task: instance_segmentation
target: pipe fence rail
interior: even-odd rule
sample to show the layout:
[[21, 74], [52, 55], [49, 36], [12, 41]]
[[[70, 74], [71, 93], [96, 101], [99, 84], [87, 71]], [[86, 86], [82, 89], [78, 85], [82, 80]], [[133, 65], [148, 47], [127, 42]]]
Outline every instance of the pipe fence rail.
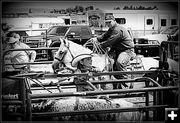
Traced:
[[32, 99], [37, 98], [43, 98], [56, 97], [60, 97], [75, 96], [88, 96], [101, 95], [101, 94], [103, 95], [108, 94], [121, 93], [125, 93], [140, 92], [158, 91], [167, 90], [172, 90], [176, 89], [177, 91], [178, 87], [174, 86], [170, 86], [168, 87], [152, 87], [148, 88], [136, 89], [130, 89], [122, 90], [124, 89], [109, 90], [97, 91], [93, 91], [77, 92], [70, 92], [56, 93], [40, 94], [30, 94], [30, 96]]

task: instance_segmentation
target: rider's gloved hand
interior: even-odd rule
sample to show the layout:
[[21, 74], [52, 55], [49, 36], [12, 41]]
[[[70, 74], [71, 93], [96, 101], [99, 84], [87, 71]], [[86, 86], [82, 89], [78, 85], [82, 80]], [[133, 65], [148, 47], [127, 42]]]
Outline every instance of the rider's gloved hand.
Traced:
[[91, 71], [94, 72], [100, 72], [100, 69], [96, 67], [92, 67]]
[[97, 38], [95, 37], [91, 38], [91, 40], [95, 41], [93, 42], [98, 42]]

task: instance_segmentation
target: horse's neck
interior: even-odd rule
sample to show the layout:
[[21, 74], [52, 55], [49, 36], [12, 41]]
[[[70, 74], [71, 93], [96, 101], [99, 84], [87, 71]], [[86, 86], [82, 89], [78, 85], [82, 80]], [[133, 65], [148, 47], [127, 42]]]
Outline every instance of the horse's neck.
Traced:
[[71, 62], [73, 58], [81, 54], [88, 54], [93, 52], [91, 50], [86, 48], [81, 45], [77, 44], [73, 42], [69, 42], [69, 47], [67, 48], [69, 48], [67, 52], [67, 53], [64, 58], [64, 62], [67, 63]]
[[73, 56], [74, 57], [78, 56], [76, 55], [85, 54], [89, 54], [93, 52], [89, 49], [84, 47], [83, 46], [73, 42], [69, 42], [69, 49]]

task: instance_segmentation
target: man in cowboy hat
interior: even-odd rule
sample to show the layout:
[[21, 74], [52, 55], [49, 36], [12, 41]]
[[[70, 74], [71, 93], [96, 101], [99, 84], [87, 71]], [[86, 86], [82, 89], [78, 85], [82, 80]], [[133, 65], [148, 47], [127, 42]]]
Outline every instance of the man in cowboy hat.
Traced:
[[[131, 59], [133, 59], [136, 55], [134, 52], [134, 43], [131, 37], [131, 36], [128, 31], [125, 27], [121, 26], [118, 24], [113, 16], [108, 16], [105, 21], [108, 27], [109, 27], [108, 31], [103, 34], [95, 39], [93, 40], [96, 40], [100, 42], [100, 46], [103, 48], [111, 47], [110, 48], [112, 49], [108, 52], [111, 54], [114, 54], [112, 55], [115, 62], [114, 66], [114, 70], [122, 71], [126, 71], [126, 67]], [[116, 78], [121, 79], [127, 78], [127, 76], [123, 74], [121, 75], [115, 75]], [[115, 85], [114, 88], [122, 88], [118, 85]], [[125, 84], [123, 85], [127, 87]]]
[[[36, 57], [36, 52], [34, 50], [24, 51], [21, 50], [17, 51], [12, 51], [8, 52], [5, 56], [5, 64], [7, 59], [8, 62], [8, 60], [12, 63], [21, 63], [34, 62], [34, 61]], [[9, 42], [8, 40], [9, 48], [11, 49], [15, 49], [30, 48], [29, 46], [19, 41], [19, 38], [10, 37]], [[21, 72], [22, 70], [26, 70], [28, 69], [28, 65], [22, 64], [20, 65], [13, 65], [14, 70], [15, 69], [17, 69]]]

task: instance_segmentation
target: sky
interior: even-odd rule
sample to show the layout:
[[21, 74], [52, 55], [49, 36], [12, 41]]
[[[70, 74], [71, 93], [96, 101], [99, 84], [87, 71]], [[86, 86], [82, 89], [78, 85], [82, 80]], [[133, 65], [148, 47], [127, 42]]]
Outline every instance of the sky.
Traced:
[[81, 2], [75, 1], [67, 1], [69, 2], [64, 1], [58, 2], [56, 1], [52, 2], [54, 1], [48, 2], [50, 1], [43, 2], [39, 2], [33, 1], [35, 2], [23, 2], [9, 3], [7, 4], [9, 8], [40, 8], [44, 8], [53, 9], [51, 8], [60, 9], [65, 9], [70, 7], [74, 8], [76, 5], [80, 5], [84, 7], [91, 6], [91, 5], [95, 7], [93, 8], [99, 8], [103, 10], [105, 9], [107, 10], [111, 10], [115, 7], [120, 7], [122, 10], [124, 6], [128, 6], [132, 5], [135, 6], [139, 6], [141, 5], [147, 7], [154, 7], [155, 5], [161, 10], [173, 10], [179, 6], [175, 5], [179, 3], [174, 4], [173, 2], [167, 2], [169, 3], [163, 2], [143, 2], [135, 1], [137, 2], [128, 1], [130, 2], [116, 1], [92, 1], [79, 1]]

